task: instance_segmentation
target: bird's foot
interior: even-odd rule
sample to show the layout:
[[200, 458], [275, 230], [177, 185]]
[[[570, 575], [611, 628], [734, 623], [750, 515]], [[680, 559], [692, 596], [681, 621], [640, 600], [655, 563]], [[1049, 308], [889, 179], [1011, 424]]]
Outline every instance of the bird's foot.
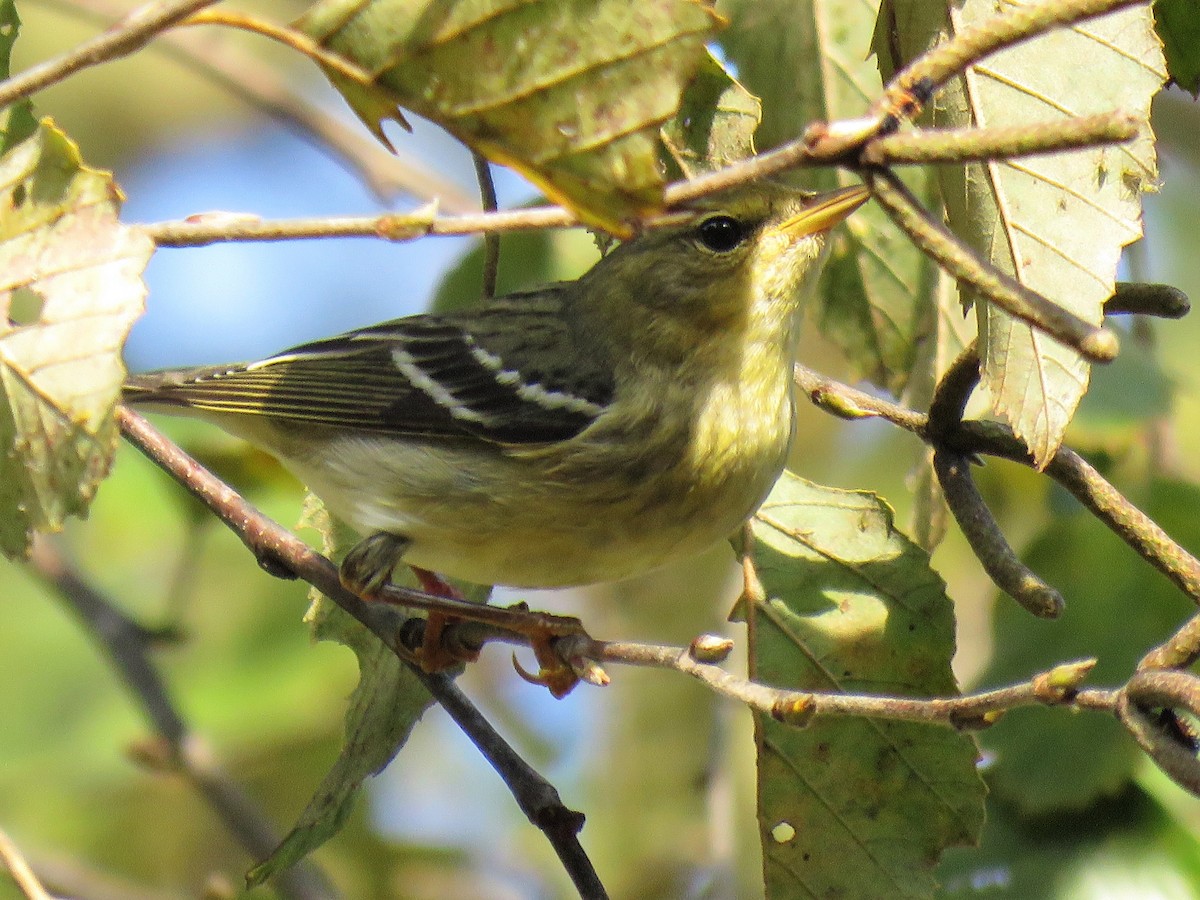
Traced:
[[[557, 644], [559, 639], [570, 636], [588, 638], [579, 619], [531, 611], [525, 603], [507, 608], [469, 603], [460, 591], [436, 573], [410, 565], [424, 593], [447, 600], [453, 611], [426, 607], [426, 617], [419, 641], [413, 651], [414, 659], [426, 673], [444, 671], [477, 659], [483, 642], [507, 632], [526, 637], [540, 666], [536, 674], [529, 673], [513, 660], [518, 673], [528, 681], [546, 687], [556, 698], [564, 697], [581, 679], [600, 686], [607, 683], [608, 677], [597, 664], [582, 658], [566, 658]], [[339, 575], [343, 586], [365, 600], [382, 599], [392, 573], [411, 543], [401, 535], [379, 532], [366, 537], [352, 548], [340, 564]], [[470, 626], [476, 622], [483, 630], [473, 632]]]
[[339, 579], [344, 587], [361, 598], [369, 600], [377, 597], [390, 580], [392, 573], [411, 543], [408, 538], [387, 532], [377, 532], [361, 540], [346, 554], [339, 567]]

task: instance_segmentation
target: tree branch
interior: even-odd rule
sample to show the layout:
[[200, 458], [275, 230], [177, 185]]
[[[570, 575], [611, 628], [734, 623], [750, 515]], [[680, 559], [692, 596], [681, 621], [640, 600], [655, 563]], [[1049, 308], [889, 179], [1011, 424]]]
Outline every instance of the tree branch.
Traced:
[[[412, 663], [411, 654], [401, 644], [390, 606], [366, 602], [341, 586], [335, 565], [286, 529], [269, 519], [151, 426], [144, 418], [125, 407], [118, 407], [117, 420], [125, 438], [167, 474], [209, 508], [242, 540], [271, 574], [301, 578], [318, 589], [368, 629], [411, 668], [498, 773], [527, 817], [548, 839], [584, 898], [601, 898], [605, 896], [597, 874], [578, 841], [577, 834], [584, 817], [564, 806], [555, 788], [524, 761], [486, 722], [447, 676], [427, 673]], [[460, 601], [464, 609], [445, 599], [391, 586], [384, 596], [402, 605], [477, 615], [486, 610], [498, 615], [497, 623], [529, 618], [511, 615], [510, 611]], [[540, 615], [539, 619], [549, 624], [575, 621]], [[569, 628], [562, 633], [578, 632]]]
[[82, 43], [63, 55], [36, 65], [0, 83], [0, 107], [5, 107], [86, 68], [134, 53], [140, 49], [158, 33], [179, 23], [182, 19], [216, 2], [216, 0], [154, 0], [134, 10], [104, 32]]
[[[414, 158], [387, 150], [376, 140], [304, 96], [295, 84], [255, 55], [224, 42], [218, 44], [182, 30], [161, 33], [147, 49], [191, 71], [285, 127], [350, 168], [382, 202], [402, 193], [429, 201], [437, 198], [440, 208], [455, 215], [474, 211], [477, 205], [458, 186]], [[38, 0], [40, 5], [83, 20], [108, 26], [120, 18], [124, 10], [107, 0]]]
[[[161, 751], [146, 750], [157, 766], [183, 775], [204, 798], [230, 833], [234, 835], [253, 860], [262, 859], [280, 843], [275, 829], [253, 800], [220, 768], [189, 729], [169, 696], [169, 691], [149, 657], [146, 632], [81, 577], [47, 538], [39, 538], [33, 545], [30, 560], [33, 569], [59, 594], [99, 644], [161, 739]], [[306, 860], [280, 874], [277, 885], [281, 896], [303, 900], [325, 900], [335, 894], [326, 875], [314, 863]]]
[[964, 163], [1088, 148], [1092, 146], [1127, 142], [1138, 134], [1139, 120], [1130, 114], [1114, 112], [1105, 114], [1023, 125], [1003, 127], [952, 129], [926, 129], [914, 132], [886, 135], [870, 141], [861, 152], [860, 163], [869, 166], [904, 164]]
[[865, 175], [872, 194], [893, 221], [920, 249], [931, 257], [949, 274], [969, 284], [1006, 312], [1073, 348], [1094, 362], [1106, 362], [1114, 359], [1118, 351], [1117, 339], [1112, 332], [1088, 322], [1047, 299], [983, 259], [926, 210], [894, 173], [886, 169], [868, 169]]

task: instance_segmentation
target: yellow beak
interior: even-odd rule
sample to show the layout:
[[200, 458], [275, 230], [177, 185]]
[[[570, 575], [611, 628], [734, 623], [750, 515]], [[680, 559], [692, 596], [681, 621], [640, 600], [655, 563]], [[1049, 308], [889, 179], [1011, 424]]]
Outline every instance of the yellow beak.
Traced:
[[794, 240], [827, 231], [841, 222], [862, 205], [870, 196], [869, 192], [864, 186], [854, 186], [818, 195], [812, 198], [804, 210], [783, 222], [778, 228]]

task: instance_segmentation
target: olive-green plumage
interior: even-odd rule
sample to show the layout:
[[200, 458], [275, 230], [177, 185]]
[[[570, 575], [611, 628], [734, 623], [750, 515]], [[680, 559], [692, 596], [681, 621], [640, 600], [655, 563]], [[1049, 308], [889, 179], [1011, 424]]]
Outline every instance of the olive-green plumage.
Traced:
[[[783, 467], [791, 431], [794, 324], [805, 284], [817, 272], [825, 233], [866, 199], [860, 188], [815, 197], [775, 185], [758, 185], [695, 202], [671, 225], [653, 229], [617, 248], [578, 280], [511, 294], [463, 313], [409, 317], [308, 344], [256, 363], [133, 376], [126, 387], [126, 400], [206, 418], [278, 456], [333, 512], [364, 535], [393, 534], [406, 562], [475, 582], [531, 587], [565, 586], [621, 579], [704, 549], [734, 531], [762, 501]], [[377, 585], [398, 559], [360, 552], [350, 581]], [[361, 572], [364, 558], [378, 571]]]

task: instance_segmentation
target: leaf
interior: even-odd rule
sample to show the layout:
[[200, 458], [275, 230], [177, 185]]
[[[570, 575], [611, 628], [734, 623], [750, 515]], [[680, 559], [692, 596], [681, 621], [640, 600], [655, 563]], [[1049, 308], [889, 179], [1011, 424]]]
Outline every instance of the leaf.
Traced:
[[[727, 0], [721, 7], [731, 17], [731, 25], [721, 36], [721, 42], [746, 86], [763, 100], [763, 121], [755, 137], [759, 146], [766, 149], [800, 137], [811, 122], [861, 117], [882, 88], [877, 67], [868, 61], [869, 41], [878, 2], [843, 2], [839, 0]], [[925, 336], [937, 267], [894, 228], [881, 209], [869, 204], [832, 235], [830, 254], [820, 286], [818, 323], [822, 333], [842, 349], [857, 374], [898, 395], [912, 376], [917, 344]], [[856, 182], [854, 175], [830, 169], [804, 171], [806, 186], [824, 191]], [[905, 176], [917, 196], [929, 198], [934, 185], [931, 173], [915, 169]]]
[[0, 158], [0, 526], [0, 551], [12, 557], [26, 553], [32, 530], [59, 530], [67, 515], [82, 514], [110, 465], [118, 436], [112, 416], [125, 372], [119, 353], [127, 333], [143, 309], [145, 289], [140, 276], [154, 248], [149, 238], [117, 221], [121, 194], [109, 174], [83, 166], [77, 147], [47, 120], [33, 135]]
[[[1065, 613], [1055, 621], [1033, 620], [1006, 597], [999, 600], [995, 616], [995, 657], [981, 680], [987, 685], [1000, 685], [1028, 679], [1032, 674], [1071, 659], [1094, 657], [1099, 660], [1088, 681], [1092, 684], [1116, 684], [1128, 678], [1142, 654], [1169, 635], [1192, 610], [1190, 602], [1168, 580], [1145, 564], [1118, 538], [1074, 505], [1076, 513], [1055, 519], [1022, 556], [1026, 564], [1063, 593], [1067, 601]], [[982, 737], [984, 745], [997, 756], [988, 778], [998, 796], [1029, 813], [1042, 815], [1063, 810], [1076, 811], [1125, 788], [1143, 754], [1113, 718], [1094, 715], [1071, 716], [1058, 709], [1031, 708], [1012, 711]], [[1194, 551], [1200, 547], [1200, 523], [1194, 513], [1200, 506], [1200, 489], [1185, 482], [1154, 481], [1140, 506], [1176, 539]]]
[[[336, 641], [350, 647], [358, 658], [360, 677], [346, 714], [345, 739], [342, 751], [290, 832], [270, 855], [247, 873], [247, 886], [256, 887], [300, 860], [342, 829], [365, 779], [386, 767], [407, 740], [418, 720], [433, 701], [414, 673], [368, 629], [315, 589], [310, 592], [311, 605], [306, 617], [315, 639]], [[329, 554], [355, 541], [341, 525], [336, 526], [317, 500], [311, 497], [305, 518], [322, 532], [325, 553]]]
[[1164, 369], [1155, 351], [1136, 339], [1124, 342], [1120, 356], [1110, 364], [1097, 368], [1092, 377], [1090, 389], [1080, 406], [1071, 428], [1071, 438], [1074, 445], [1092, 448], [1104, 446], [1117, 450], [1130, 448], [1144, 440], [1146, 422], [1155, 419], [1165, 419], [1170, 415], [1176, 384]]
[[[502, 296], [517, 289], [533, 287], [551, 282], [576, 278], [597, 260], [595, 241], [585, 231], [557, 229], [526, 231], [500, 235], [500, 264], [497, 281], [497, 295]], [[483, 256], [482, 242], [477, 242], [447, 274], [438, 287], [430, 307], [432, 311], [442, 314], [469, 308], [481, 299]]]
[[371, 73], [375, 81], [348, 90], [345, 78], [332, 79], [356, 111], [378, 136], [382, 118], [392, 117], [397, 104], [436, 122], [490, 160], [516, 168], [552, 199], [570, 205], [586, 220], [619, 233], [627, 231], [624, 220], [659, 209], [663, 175], [659, 165], [658, 129], [678, 110], [681, 94], [705, 56], [704, 46], [720, 20], [700, 0], [534, 0], [319, 0], [297, 23], [297, 27]]
[[[975, 843], [982, 825], [984, 788], [975, 768], [977, 750], [971, 737], [937, 726], [851, 718], [818, 718], [803, 729], [786, 726], [767, 716], [756, 715], [759, 779], [759, 816], [768, 897], [908, 898], [933, 896], [933, 867], [944, 847]], [[821, 488], [786, 473], [755, 519], [760, 575], [770, 599], [751, 610], [751, 674], [756, 681], [788, 688], [907, 696], [956, 695], [950, 661], [954, 651], [954, 618], [942, 581], [929, 567], [927, 555], [894, 530], [891, 509], [873, 494]]]
[[[27, 98], [0, 109], [0, 155], [7, 153], [11, 148], [33, 134], [38, 126], [32, 111], [32, 103]], [[20, 21], [13, 0], [0, 0], [0, 78], [8, 78], [10, 74], [11, 53], [19, 31]]]
[[[973, 323], [968, 322], [957, 296], [957, 290], [952, 278], [940, 269], [928, 314], [934, 322], [918, 345], [913, 374], [906, 387], [904, 398], [907, 405], [914, 408], [927, 408], [941, 378], [974, 337]], [[930, 553], [942, 542], [949, 524], [949, 511], [933, 468], [933, 449], [922, 443], [917, 449], [917, 461], [907, 480], [913, 496], [909, 533], [918, 545]]]
[[1163, 43], [1167, 67], [1171, 81], [1195, 96], [1200, 95], [1200, 12], [1194, 0], [1156, 0], [1153, 7], [1156, 29]]
[[695, 77], [685, 92], [679, 112], [662, 126], [661, 136], [665, 152], [665, 161], [673, 178], [688, 178], [697, 174], [721, 168], [754, 155], [754, 135], [761, 118], [761, 102], [736, 80], [710, 52], [702, 62]]
[[1179, 900], [1200, 896], [1200, 842], [1186, 822], [1177, 821], [1143, 791], [1133, 788], [1114, 799], [1090, 808], [1085, 822], [1076, 814], [1026, 821], [1002, 803], [991, 803], [979, 851], [951, 850], [938, 873], [946, 882], [944, 896], [1004, 900], [1094, 900], [1101, 897], [1147, 900]]
[[[1149, 104], [1165, 78], [1161, 52], [1148, 8], [1142, 5], [1048, 33], [988, 57], [951, 82], [934, 98], [932, 119], [935, 126], [1005, 126], [1041, 122], [1120, 109], [1140, 117], [1146, 127], [1131, 145], [970, 165], [938, 167], [950, 226], [993, 264], [1087, 321], [1100, 323], [1103, 301], [1112, 294], [1121, 247], [1140, 237], [1140, 193], [1152, 189], [1156, 178], [1153, 138], [1149, 128]], [[1006, 418], [1029, 447], [1040, 467], [1051, 458], [1088, 384], [1089, 368], [1080, 355], [985, 303], [976, 303], [984, 380], [996, 412]], [[915, 0], [886, 0], [876, 42], [884, 74], [947, 35], [996, 16], [994, 0], [968, 0], [952, 7]], [[963, 288], [963, 303], [975, 303], [976, 294]], [[1077, 64], [1086, 59], [1086, 78]]]

